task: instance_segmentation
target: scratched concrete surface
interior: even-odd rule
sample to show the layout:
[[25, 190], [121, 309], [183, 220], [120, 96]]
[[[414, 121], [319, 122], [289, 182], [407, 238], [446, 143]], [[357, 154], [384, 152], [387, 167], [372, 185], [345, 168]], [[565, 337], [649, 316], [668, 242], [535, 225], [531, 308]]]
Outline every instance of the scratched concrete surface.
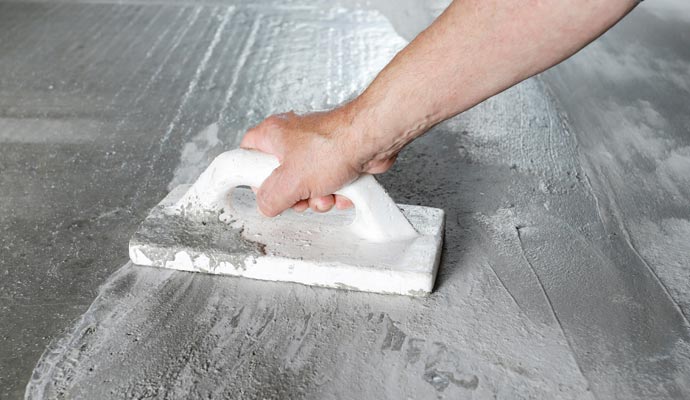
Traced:
[[237, 145], [243, 131], [271, 112], [327, 108], [355, 95], [440, 6], [436, 3], [402, 2], [342, 3], [291, 1], [278, 7], [268, 0], [259, 2], [0, 2], [0, 274], [0, 398], [321, 398], [690, 398], [690, 287], [690, 57], [690, 7], [681, 0], [646, 2], [602, 39], [552, 71], [528, 81], [443, 124], [404, 151], [397, 166], [379, 178], [398, 202], [439, 207], [447, 211], [446, 241], [436, 292], [426, 299], [367, 294], [141, 268], [127, 263], [127, 241], [143, 217], [174, 185], [193, 180], [215, 154]]

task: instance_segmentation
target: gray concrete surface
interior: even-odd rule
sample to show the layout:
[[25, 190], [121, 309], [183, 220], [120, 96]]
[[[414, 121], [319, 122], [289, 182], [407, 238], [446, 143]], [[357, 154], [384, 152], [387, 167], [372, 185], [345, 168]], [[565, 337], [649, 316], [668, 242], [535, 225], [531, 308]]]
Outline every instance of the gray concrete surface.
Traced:
[[447, 211], [446, 241], [436, 292], [427, 299], [412, 299], [141, 268], [127, 264], [127, 241], [145, 215], [174, 185], [192, 180], [216, 153], [236, 145], [244, 129], [271, 112], [325, 108], [353, 96], [438, 8], [436, 3], [396, 8], [385, 2], [335, 4], [292, 1], [277, 7], [270, 2], [78, 3], [0, 2], [0, 268], [0, 398], [70, 398], [471, 398], [690, 398], [689, 308], [690, 304], [690, 7], [681, 0], [646, 2], [598, 42], [543, 76], [530, 80], [439, 126], [404, 152], [395, 168], [380, 179], [398, 202], [439, 207]]

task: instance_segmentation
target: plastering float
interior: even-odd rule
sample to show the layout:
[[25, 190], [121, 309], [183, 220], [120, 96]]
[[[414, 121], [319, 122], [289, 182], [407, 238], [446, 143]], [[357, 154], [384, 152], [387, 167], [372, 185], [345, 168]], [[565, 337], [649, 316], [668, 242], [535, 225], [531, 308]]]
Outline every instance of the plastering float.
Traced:
[[134, 264], [190, 271], [239, 276], [270, 281], [286, 281], [318, 286], [403, 295], [426, 295], [432, 291], [438, 267], [443, 237], [444, 213], [441, 209], [408, 205], [396, 205], [372, 175], [364, 175], [335, 193], [348, 197], [354, 204], [354, 211], [333, 211], [322, 214], [309, 212], [299, 213], [289, 210], [274, 218], [263, 217], [256, 209], [253, 194], [249, 189], [235, 190], [239, 186], [259, 186], [279, 163], [273, 156], [254, 151], [238, 149], [220, 154], [192, 185], [181, 185], [172, 190], [150, 213], [130, 241], [129, 254]]

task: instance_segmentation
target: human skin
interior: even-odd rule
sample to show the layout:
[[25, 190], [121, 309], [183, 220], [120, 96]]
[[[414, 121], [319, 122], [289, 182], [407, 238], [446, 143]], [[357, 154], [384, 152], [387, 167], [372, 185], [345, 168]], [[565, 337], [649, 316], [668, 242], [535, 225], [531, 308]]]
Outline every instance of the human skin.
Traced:
[[363, 93], [350, 102], [328, 111], [299, 115], [292, 112], [271, 116], [246, 133], [241, 143], [241, 147], [274, 154], [281, 163], [257, 190], [257, 205], [264, 215], [272, 217], [291, 207], [299, 212], [309, 207], [323, 213], [333, 207], [344, 208], [351, 206], [349, 200], [331, 194], [364, 173], [379, 174], [389, 169], [403, 147], [438, 123], [462, 112], [492, 96], [568, 58], [602, 34], [632, 10], [638, 1], [632, 0], [455, 0], [434, 22], [393, 58]]

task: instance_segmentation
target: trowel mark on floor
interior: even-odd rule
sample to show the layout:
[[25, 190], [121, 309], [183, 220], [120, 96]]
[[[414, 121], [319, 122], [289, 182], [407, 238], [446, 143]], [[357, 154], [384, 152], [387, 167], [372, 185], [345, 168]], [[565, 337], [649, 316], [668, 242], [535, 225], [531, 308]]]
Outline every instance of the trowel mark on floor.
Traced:
[[[685, 315], [690, 315], [690, 294], [687, 290], [687, 284], [690, 280], [690, 243], [688, 239], [690, 235], [690, 219], [672, 218], [665, 218], [660, 221], [655, 222], [647, 218], [643, 218], [632, 227], [632, 232], [638, 239], [641, 249], [641, 255], [655, 264], [663, 268], [662, 276], [671, 293], [684, 311]], [[660, 241], [655, 239], [660, 237], [664, 239]]]
[[[689, 332], [683, 316], [653, 278], [648, 276], [644, 266], [631, 257], [621, 272], [615, 260], [624, 256], [616, 246], [594, 246], [590, 240], [558, 218], [539, 214], [531, 214], [532, 226], [521, 229], [520, 237], [527, 258], [537, 273], [544, 277], [544, 287], [560, 317], [559, 321], [585, 373], [600, 392], [608, 395], [621, 394], [631, 397], [641, 393], [651, 398], [658, 389], [671, 398], [688, 389], [682, 382], [689, 374]], [[607, 383], [622, 377], [627, 384], [614, 390]], [[548, 246], [555, 234], [562, 236], [564, 245]], [[669, 383], [663, 388], [652, 388], [657, 378]], [[606, 337], [617, 336], [619, 341], [614, 348]], [[583, 327], [589, 331], [586, 336], [572, 333]], [[567, 285], [563, 282], [574, 278], [579, 282], [577, 286]], [[627, 315], [613, 323], [613, 315]], [[661, 366], [657, 357], [664, 359], [668, 364]], [[635, 357], [630, 357], [630, 348], [635, 348]], [[547, 246], [553, 249], [547, 252]]]
[[396, 323], [387, 315], [386, 322], [387, 325], [386, 330], [386, 334], [384, 338], [382, 343], [381, 350], [400, 351], [406, 338], [406, 334], [396, 326]]
[[491, 270], [496, 273], [498, 279], [523, 312], [535, 321], [543, 323], [555, 323], [555, 314], [541, 285], [538, 277], [523, 256], [523, 250], [517, 233], [521, 223], [515, 215], [513, 209], [507, 208], [498, 209], [494, 216], [475, 215], [476, 222], [483, 229], [476, 229], [478, 236], [484, 236], [486, 242], [497, 244], [491, 251], [487, 251], [487, 262]]
[[304, 316], [302, 330], [297, 331], [291, 341], [291, 343], [286, 352], [286, 360], [291, 367], [295, 367], [294, 362], [299, 360], [304, 351], [308, 352], [311, 350], [304, 350], [305, 344], [308, 346], [307, 335], [312, 328], [312, 313], [308, 313]]
[[431, 351], [424, 365], [424, 372], [423, 379], [440, 392], [446, 390], [450, 384], [472, 391], [478, 388], [479, 382], [477, 375], [460, 371], [454, 364], [452, 359], [447, 359], [448, 351], [447, 346], [442, 343], [431, 343]]

